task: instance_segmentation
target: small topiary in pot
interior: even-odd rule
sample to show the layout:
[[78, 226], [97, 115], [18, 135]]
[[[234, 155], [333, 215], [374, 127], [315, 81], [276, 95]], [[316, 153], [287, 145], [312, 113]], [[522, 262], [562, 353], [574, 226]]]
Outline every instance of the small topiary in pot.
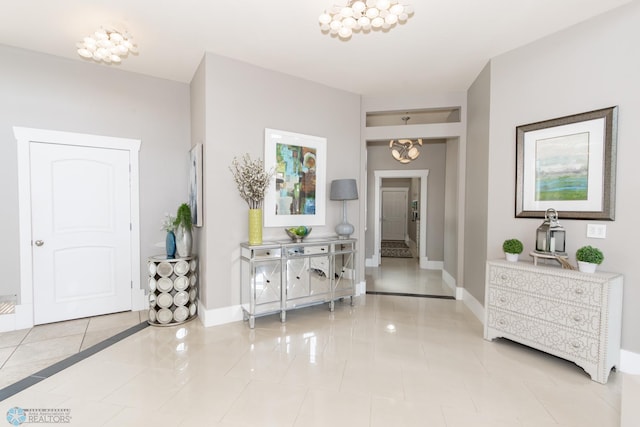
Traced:
[[523, 244], [520, 240], [516, 239], [509, 239], [504, 241], [502, 248], [505, 253], [518, 254], [522, 253], [523, 249]]
[[603, 262], [604, 258], [602, 251], [597, 248], [590, 246], [583, 246], [576, 251], [576, 259], [578, 262], [579, 270], [585, 272], [594, 272], [597, 266]]

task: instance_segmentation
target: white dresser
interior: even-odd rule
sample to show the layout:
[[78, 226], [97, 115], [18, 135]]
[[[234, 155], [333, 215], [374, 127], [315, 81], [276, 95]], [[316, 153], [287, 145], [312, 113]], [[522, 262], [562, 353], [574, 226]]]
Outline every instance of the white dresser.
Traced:
[[619, 364], [623, 279], [620, 274], [608, 273], [589, 274], [550, 266], [535, 266], [531, 263], [501, 261], [497, 260], [487, 262], [486, 280], [484, 338], [488, 340], [503, 337], [571, 361], [584, 369], [594, 381], [606, 384], [611, 368]]

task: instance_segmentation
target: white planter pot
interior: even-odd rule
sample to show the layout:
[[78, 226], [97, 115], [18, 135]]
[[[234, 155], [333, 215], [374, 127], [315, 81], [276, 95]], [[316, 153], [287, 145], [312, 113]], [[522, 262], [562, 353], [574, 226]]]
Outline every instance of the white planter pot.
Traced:
[[580, 261], [577, 261], [578, 265], [579, 271], [587, 273], [592, 273], [596, 272], [597, 264]]
[[508, 261], [513, 262], [517, 262], [519, 258], [519, 254], [507, 253], [505, 253], [506, 259]]

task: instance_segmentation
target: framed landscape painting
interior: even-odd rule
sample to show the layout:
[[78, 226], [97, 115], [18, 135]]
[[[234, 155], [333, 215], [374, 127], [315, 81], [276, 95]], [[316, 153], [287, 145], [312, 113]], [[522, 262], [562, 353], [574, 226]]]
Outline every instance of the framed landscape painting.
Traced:
[[516, 179], [516, 217], [527, 218], [544, 218], [545, 211], [549, 208], [557, 209], [560, 218], [579, 219], [614, 220], [615, 206], [616, 137], [617, 123], [617, 106], [516, 127], [516, 158], [517, 162]]
[[269, 227], [303, 225], [308, 226], [325, 224], [326, 196], [326, 185], [325, 180], [327, 156], [326, 138], [319, 137], [272, 129], [265, 129], [265, 170], [274, 170], [274, 177], [265, 195], [264, 206], [264, 226]]

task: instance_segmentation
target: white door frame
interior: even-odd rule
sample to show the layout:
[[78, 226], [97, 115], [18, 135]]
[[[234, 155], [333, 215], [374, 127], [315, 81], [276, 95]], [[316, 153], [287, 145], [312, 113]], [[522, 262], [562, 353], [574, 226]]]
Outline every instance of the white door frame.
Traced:
[[[401, 192], [405, 193], [405, 199], [407, 203], [405, 205], [405, 219], [403, 227], [403, 236], [402, 240], [407, 241], [408, 237], [408, 228], [407, 223], [409, 216], [408, 208], [409, 192], [409, 188], [405, 187], [383, 187], [380, 189], [381, 195], [380, 193], [381, 213], [380, 212], [382, 218], [383, 214], [383, 208], [382, 210], [383, 203], [383, 199], [382, 194], [386, 191], [397, 192]], [[382, 239], [382, 234], [383, 230], [381, 224], [381, 241]]]
[[30, 328], [34, 325], [33, 298], [33, 276], [32, 272], [33, 264], [32, 256], [30, 159], [29, 150], [31, 142], [49, 143], [89, 147], [125, 150], [129, 151], [130, 161], [131, 237], [132, 310], [138, 310], [144, 308], [144, 291], [140, 289], [140, 261], [139, 202], [139, 178], [138, 159], [141, 140], [65, 132], [21, 127], [12, 127], [17, 141], [18, 157], [19, 232], [20, 274], [20, 298], [15, 310], [14, 329]]
[[[429, 170], [374, 170], [374, 177], [375, 184], [374, 195], [375, 199], [374, 204], [374, 249], [373, 260], [376, 265], [380, 265], [381, 261], [380, 251], [381, 231], [381, 198], [382, 178], [420, 178], [420, 212], [421, 220], [427, 218], [427, 187]], [[428, 264], [428, 259], [426, 255], [427, 239], [427, 224], [424, 220], [420, 228], [419, 263], [421, 269], [426, 269]]]

